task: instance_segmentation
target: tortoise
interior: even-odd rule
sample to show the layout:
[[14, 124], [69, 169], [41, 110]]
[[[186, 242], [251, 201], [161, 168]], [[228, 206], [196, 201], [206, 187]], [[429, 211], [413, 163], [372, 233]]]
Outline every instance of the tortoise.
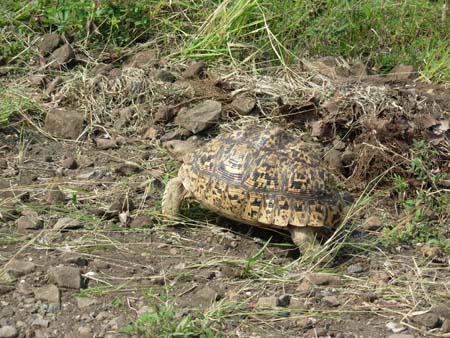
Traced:
[[285, 229], [290, 231], [292, 239], [302, 253], [318, 244], [315, 241], [316, 231], [322, 227], [335, 227], [341, 222], [344, 209], [349, 202], [348, 194], [338, 192], [335, 188], [333, 177], [326, 169], [320, 156], [312, 145], [297, 140], [279, 127], [268, 129], [251, 126], [229, 133], [220, 135], [197, 149], [193, 153], [185, 155], [177, 176], [167, 183], [162, 200], [162, 214], [172, 217], [178, 215], [181, 201], [187, 198], [193, 198], [206, 208], [224, 217], [256, 227]]

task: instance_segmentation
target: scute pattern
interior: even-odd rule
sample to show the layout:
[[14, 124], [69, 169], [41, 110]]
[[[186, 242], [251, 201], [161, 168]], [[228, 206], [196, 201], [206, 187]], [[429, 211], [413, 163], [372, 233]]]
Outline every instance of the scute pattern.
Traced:
[[185, 163], [179, 173], [185, 187], [205, 207], [227, 217], [249, 224], [265, 227], [308, 226], [334, 226], [339, 222], [344, 205], [342, 198], [336, 191], [331, 176], [322, 165], [320, 158], [309, 145], [299, 142], [285, 134], [281, 128], [266, 130], [250, 127], [217, 137], [185, 159]]

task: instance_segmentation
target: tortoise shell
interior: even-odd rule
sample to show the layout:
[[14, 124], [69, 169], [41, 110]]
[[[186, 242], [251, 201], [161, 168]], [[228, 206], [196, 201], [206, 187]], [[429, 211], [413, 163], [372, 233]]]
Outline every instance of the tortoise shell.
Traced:
[[311, 145], [301, 142], [288, 135], [280, 128], [266, 129], [249, 127], [219, 136], [185, 157], [178, 176], [191, 196], [205, 207], [230, 219], [256, 226], [281, 228], [290, 226], [307, 227], [335, 226], [340, 222], [344, 204], [341, 195], [336, 191], [332, 176], [324, 167], [320, 156]]

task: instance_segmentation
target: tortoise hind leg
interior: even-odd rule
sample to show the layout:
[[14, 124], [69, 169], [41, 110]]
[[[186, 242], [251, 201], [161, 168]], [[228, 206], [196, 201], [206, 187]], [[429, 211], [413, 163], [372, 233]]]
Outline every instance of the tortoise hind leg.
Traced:
[[319, 245], [316, 241], [316, 232], [314, 227], [304, 226], [306, 227], [290, 226], [289, 228], [293, 242], [298, 246], [300, 253], [304, 254], [308, 251], [312, 250], [319, 247]]
[[178, 216], [181, 203], [186, 196], [187, 192], [184, 187], [180, 178], [177, 177], [170, 180], [166, 185], [162, 200], [162, 213], [169, 217], [173, 217]]

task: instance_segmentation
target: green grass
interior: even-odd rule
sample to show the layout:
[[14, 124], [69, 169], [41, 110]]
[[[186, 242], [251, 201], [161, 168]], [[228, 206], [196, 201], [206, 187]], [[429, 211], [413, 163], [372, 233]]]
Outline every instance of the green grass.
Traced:
[[[0, 6], [0, 26], [8, 27], [0, 33], [0, 53], [11, 58], [25, 50], [24, 37], [54, 31], [86, 41], [102, 49], [105, 44], [115, 47], [122, 47], [151, 40], [158, 42], [166, 52], [174, 53], [187, 57], [194, 57], [210, 59], [227, 58], [242, 60], [254, 59], [258, 61], [271, 60], [288, 64], [303, 55], [330, 55], [361, 58], [377, 72], [386, 73], [399, 63], [411, 64], [420, 70], [422, 79], [450, 85], [450, 26], [447, 20], [442, 20], [444, 0], [431, 1], [413, 0], [402, 1], [386, 0], [321, 1], [307, 0], [278, 0], [274, 1], [254, 0], [203, 1], [122, 0], [96, 1], [88, 0], [49, 0], [19, 1], [5, 0]], [[170, 44], [171, 50], [163, 48]], [[90, 24], [91, 30], [85, 29]]]
[[6, 88], [0, 85], [0, 127], [4, 126], [9, 122], [11, 118], [20, 114], [20, 113], [33, 112], [40, 112], [41, 110], [37, 102], [36, 102], [20, 93], [19, 89], [14, 89]]

